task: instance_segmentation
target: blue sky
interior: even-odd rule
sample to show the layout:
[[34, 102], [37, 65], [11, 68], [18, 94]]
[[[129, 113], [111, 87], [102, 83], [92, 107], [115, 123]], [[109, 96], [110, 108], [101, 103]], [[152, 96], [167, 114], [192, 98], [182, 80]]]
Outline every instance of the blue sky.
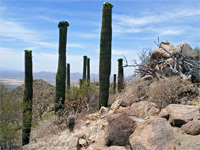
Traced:
[[[58, 59], [58, 40], [59, 30], [57, 26], [58, 22], [64, 20], [68, 21], [70, 25], [68, 28], [67, 39], [67, 62], [71, 64], [71, 72], [82, 72], [82, 57], [86, 55], [91, 58], [91, 73], [98, 73], [99, 54], [102, 7], [105, 1], [99, 0], [26, 0], [0, 0], [0, 67], [24, 71], [24, 50], [29, 49], [33, 50], [33, 69], [35, 72], [44, 71], [56, 72]], [[152, 49], [158, 48], [154, 43], [159, 35], [161, 41], [170, 40], [175, 46], [183, 42], [189, 43], [193, 49], [195, 47], [200, 47], [200, 0], [114, 0], [109, 0], [114, 5], [113, 10], [113, 18], [112, 27], [113, 31], [112, 48], [112, 74], [117, 72], [117, 59], [125, 55], [131, 64], [133, 59], [138, 60], [138, 55], [143, 49], [148, 47]], [[133, 72], [133, 68], [125, 68], [125, 74], [130, 76]]]

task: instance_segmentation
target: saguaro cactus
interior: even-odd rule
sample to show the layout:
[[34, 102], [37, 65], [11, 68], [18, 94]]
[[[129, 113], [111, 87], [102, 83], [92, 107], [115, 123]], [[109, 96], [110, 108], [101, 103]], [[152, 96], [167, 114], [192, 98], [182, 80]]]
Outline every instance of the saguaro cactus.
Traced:
[[87, 71], [86, 73], [87, 67], [87, 56], [83, 56], [83, 82], [87, 81], [86, 80], [86, 75]]
[[124, 77], [123, 64], [123, 59], [118, 59], [118, 92], [121, 92], [124, 88]]
[[79, 79], [79, 88], [81, 89], [83, 84], [83, 80], [81, 79]]
[[32, 51], [26, 50], [25, 51], [25, 85], [23, 101], [23, 107], [24, 105], [23, 114], [23, 120], [22, 137], [22, 145], [25, 145], [29, 143], [31, 129], [32, 115], [32, 108], [33, 90], [33, 82], [32, 65]]
[[59, 57], [58, 68], [56, 76], [56, 90], [55, 107], [55, 113], [59, 111], [58, 110], [62, 108], [62, 105], [60, 104], [64, 104], [65, 100], [66, 81], [66, 50], [67, 32], [67, 28], [69, 25], [70, 24], [66, 21], [62, 21], [61, 23], [60, 21], [58, 25], [59, 29]]
[[67, 90], [69, 93], [70, 89], [70, 64], [68, 62], [67, 67]]
[[89, 85], [90, 82], [90, 58], [87, 58], [87, 81]]
[[113, 77], [113, 94], [116, 94], [116, 74], [114, 74]]
[[100, 50], [100, 54], [99, 73], [99, 108], [102, 106], [108, 107], [107, 106], [109, 95], [109, 84], [111, 68], [111, 50], [112, 32], [112, 11], [113, 5], [107, 2], [105, 3], [104, 3], [102, 11], [102, 22], [101, 31]]

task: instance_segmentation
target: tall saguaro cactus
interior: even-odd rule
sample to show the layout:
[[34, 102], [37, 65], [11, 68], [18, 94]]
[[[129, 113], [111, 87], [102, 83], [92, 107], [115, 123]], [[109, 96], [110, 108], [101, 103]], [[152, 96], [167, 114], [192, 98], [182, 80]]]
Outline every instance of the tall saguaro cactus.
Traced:
[[25, 85], [23, 101], [23, 107], [24, 105], [23, 114], [23, 121], [22, 138], [22, 145], [25, 145], [29, 143], [31, 129], [32, 115], [32, 108], [33, 90], [33, 81], [32, 64], [32, 51], [26, 50], [25, 51]]
[[90, 58], [87, 58], [87, 81], [89, 85], [90, 82]]
[[113, 94], [116, 94], [116, 74], [114, 74], [113, 77]]
[[83, 82], [87, 81], [86, 80], [86, 76], [87, 72], [86, 73], [87, 67], [87, 56], [83, 56]]
[[124, 77], [123, 64], [123, 59], [118, 59], [118, 92], [121, 92], [124, 88]]
[[102, 106], [108, 107], [107, 106], [109, 95], [109, 84], [111, 68], [111, 50], [112, 32], [112, 11], [113, 5], [107, 2], [105, 3], [104, 3], [102, 11], [102, 23], [101, 30], [100, 49], [100, 54], [99, 73], [99, 108]]
[[68, 62], [67, 67], [67, 90], [69, 93], [70, 89], [70, 64]]
[[66, 21], [62, 21], [61, 23], [60, 21], [58, 25], [59, 29], [59, 53], [58, 68], [56, 76], [56, 90], [55, 107], [55, 113], [59, 111], [58, 110], [62, 108], [62, 105], [60, 104], [64, 104], [65, 100], [66, 81], [66, 50], [67, 32], [67, 28], [69, 25], [70, 24]]

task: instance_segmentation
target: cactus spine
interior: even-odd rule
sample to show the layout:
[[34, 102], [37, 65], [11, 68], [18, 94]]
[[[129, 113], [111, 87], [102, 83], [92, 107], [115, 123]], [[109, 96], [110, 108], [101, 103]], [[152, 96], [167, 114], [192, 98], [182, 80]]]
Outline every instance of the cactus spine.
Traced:
[[121, 92], [124, 88], [124, 77], [123, 64], [123, 59], [118, 59], [118, 92]]
[[70, 92], [70, 64], [68, 62], [67, 67], [67, 91]]
[[59, 111], [58, 110], [62, 108], [62, 104], [64, 104], [65, 100], [66, 81], [66, 50], [67, 32], [67, 28], [69, 25], [70, 24], [66, 21], [62, 21], [61, 23], [60, 21], [58, 25], [59, 29], [59, 53], [58, 68], [56, 76], [56, 90], [55, 107], [55, 113]]
[[86, 80], [86, 76], [87, 64], [87, 56], [83, 56], [83, 82], [87, 81]]
[[87, 58], [87, 81], [89, 85], [90, 83], [90, 58]]
[[114, 74], [113, 77], [113, 94], [116, 94], [116, 74]]
[[113, 5], [107, 2], [105, 3], [104, 3], [102, 11], [102, 23], [101, 30], [100, 49], [100, 54], [99, 73], [99, 107], [100, 109], [102, 105], [103, 106], [107, 107], [108, 100], [109, 96], [109, 84], [111, 68], [111, 50], [112, 32], [112, 11]]
[[24, 108], [23, 111], [23, 120], [22, 137], [22, 145], [25, 145], [29, 143], [31, 129], [32, 115], [32, 107], [33, 89], [33, 82], [32, 65], [32, 51], [25, 50], [25, 87], [24, 91], [23, 104]]

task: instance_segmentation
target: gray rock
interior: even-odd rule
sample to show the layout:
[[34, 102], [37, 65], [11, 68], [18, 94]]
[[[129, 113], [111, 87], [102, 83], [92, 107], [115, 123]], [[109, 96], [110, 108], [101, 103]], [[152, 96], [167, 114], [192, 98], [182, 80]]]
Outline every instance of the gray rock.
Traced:
[[102, 117], [106, 114], [107, 114], [109, 110], [107, 110], [109, 109], [105, 107], [101, 107], [99, 112], [99, 116]]
[[192, 49], [190, 45], [188, 43], [184, 42], [176, 46], [176, 50], [174, 51], [181, 52], [181, 47], [183, 47], [182, 50], [182, 54], [188, 58], [198, 60], [198, 55], [196, 51]]
[[119, 109], [120, 106], [122, 102], [122, 99], [119, 99], [115, 101], [111, 106], [111, 110], [114, 110], [112, 111]]
[[173, 130], [169, 123], [165, 120], [167, 119], [159, 118], [155, 118], [157, 119], [149, 119], [146, 121], [140, 124], [138, 124], [134, 132], [130, 137], [129, 140], [132, 150], [175, 150], [175, 147], [176, 145]]
[[200, 120], [192, 120], [194, 121], [190, 121], [186, 124], [181, 127], [182, 131], [187, 134], [195, 135], [199, 135], [200, 133]]
[[171, 104], [169, 105], [164, 109], [163, 109], [159, 115], [160, 116], [166, 118], [168, 115], [169, 121], [169, 123], [174, 126], [179, 127], [180, 127], [184, 124], [185, 124], [190, 121], [194, 119], [200, 119], [200, 114], [198, 109], [197, 106], [185, 105], [175, 104]]

